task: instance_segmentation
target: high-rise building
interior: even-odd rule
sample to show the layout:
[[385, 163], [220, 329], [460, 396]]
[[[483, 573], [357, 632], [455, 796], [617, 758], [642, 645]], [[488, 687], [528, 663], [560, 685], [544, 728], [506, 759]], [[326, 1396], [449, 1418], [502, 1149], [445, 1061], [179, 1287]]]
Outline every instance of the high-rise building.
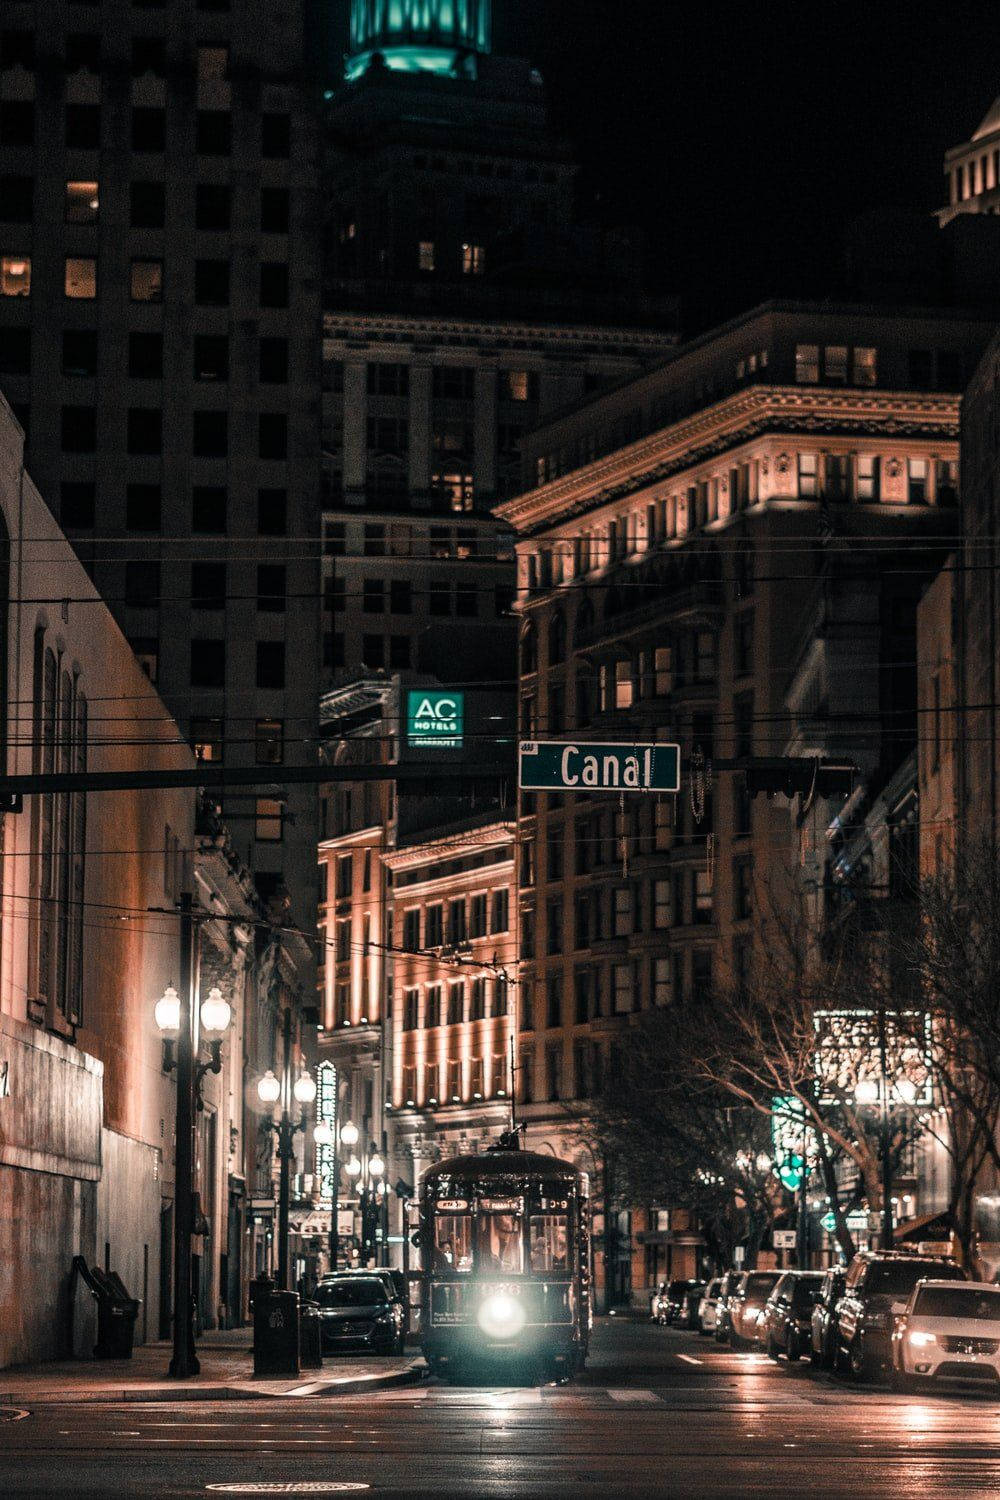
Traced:
[[[319, 221], [316, 207], [318, 94], [309, 75], [302, 0], [87, 0], [69, 5], [8, 0], [0, 45], [0, 381], [28, 434], [28, 458], [34, 477], [199, 757], [236, 766], [303, 762], [315, 754], [319, 571]], [[225, 811], [235, 846], [267, 897], [286, 884], [297, 923], [310, 926], [315, 899], [316, 791], [294, 787], [285, 796], [226, 798]]]

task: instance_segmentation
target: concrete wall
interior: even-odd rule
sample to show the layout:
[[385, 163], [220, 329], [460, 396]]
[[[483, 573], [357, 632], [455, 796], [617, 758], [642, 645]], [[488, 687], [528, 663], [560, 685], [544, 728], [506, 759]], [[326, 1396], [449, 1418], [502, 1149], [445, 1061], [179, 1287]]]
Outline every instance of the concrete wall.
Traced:
[[161, 1151], [108, 1129], [102, 1131], [103, 1171], [97, 1194], [96, 1258], [100, 1265], [106, 1264], [119, 1275], [132, 1295], [142, 1301], [136, 1325], [136, 1343], [158, 1336], [158, 1295], [160, 1270], [159, 1219], [161, 1207]]

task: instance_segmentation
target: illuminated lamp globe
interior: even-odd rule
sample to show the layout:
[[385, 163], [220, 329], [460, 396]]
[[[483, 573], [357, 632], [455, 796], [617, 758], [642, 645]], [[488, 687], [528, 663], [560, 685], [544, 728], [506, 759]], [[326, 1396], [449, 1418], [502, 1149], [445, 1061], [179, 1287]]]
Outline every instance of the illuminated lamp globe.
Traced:
[[353, 1178], [359, 1176], [361, 1172], [361, 1163], [356, 1155], [352, 1155], [348, 1162], [346, 1163], [345, 1170], [348, 1176]]
[[335, 1138], [334, 1133], [330, 1125], [324, 1121], [320, 1121], [315, 1127], [313, 1134], [316, 1145], [323, 1147], [333, 1146]]
[[213, 987], [201, 1005], [200, 1012], [201, 1025], [207, 1035], [221, 1035], [228, 1029], [232, 1016], [231, 1006], [217, 987]]
[[154, 1018], [158, 1029], [165, 1036], [176, 1034], [180, 1027], [180, 997], [174, 986], [168, 986], [161, 997], [156, 1003], [154, 1009]]
[[352, 1122], [348, 1121], [343, 1126], [340, 1133], [341, 1143], [347, 1147], [353, 1147], [358, 1143], [359, 1135], [358, 1127]]
[[377, 1178], [384, 1177], [386, 1168], [384, 1160], [377, 1151], [370, 1157], [369, 1164], [369, 1170], [372, 1177]]
[[262, 1103], [272, 1105], [278, 1101], [281, 1091], [280, 1081], [270, 1068], [258, 1082], [257, 1088], [258, 1096]]
[[896, 1085], [896, 1092], [900, 1100], [906, 1104], [915, 1104], [917, 1096], [917, 1088], [915, 1083], [910, 1079], [905, 1078], [898, 1081]]
[[314, 1077], [308, 1073], [304, 1073], [296, 1080], [293, 1090], [295, 1099], [301, 1104], [308, 1105], [316, 1099], [317, 1087]]
[[878, 1085], [875, 1080], [863, 1079], [858, 1082], [854, 1090], [854, 1096], [857, 1103], [862, 1104], [872, 1104], [878, 1101], [879, 1093]]
[[764, 1174], [772, 1169], [772, 1162], [767, 1153], [762, 1152], [757, 1155], [756, 1162], [757, 1169]]

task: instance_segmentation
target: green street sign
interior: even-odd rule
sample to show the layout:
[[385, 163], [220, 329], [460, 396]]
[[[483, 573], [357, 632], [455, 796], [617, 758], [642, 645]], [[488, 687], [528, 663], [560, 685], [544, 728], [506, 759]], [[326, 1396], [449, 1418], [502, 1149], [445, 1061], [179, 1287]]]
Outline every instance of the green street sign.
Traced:
[[464, 692], [422, 689], [411, 689], [407, 691], [406, 734], [408, 746], [419, 748], [449, 749], [462, 747], [464, 732]]
[[677, 744], [654, 743], [635, 744], [562, 741], [521, 741], [519, 748], [519, 787], [527, 791], [600, 790], [623, 792], [642, 792], [655, 791], [675, 793], [680, 790], [680, 748]]

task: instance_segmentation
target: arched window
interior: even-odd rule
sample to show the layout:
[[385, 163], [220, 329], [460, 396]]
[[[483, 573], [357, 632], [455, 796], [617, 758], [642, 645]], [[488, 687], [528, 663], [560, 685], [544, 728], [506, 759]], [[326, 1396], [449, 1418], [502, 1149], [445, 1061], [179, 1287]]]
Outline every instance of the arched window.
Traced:
[[524, 676], [537, 671], [537, 633], [534, 625], [529, 622], [525, 626], [521, 634], [521, 675]]
[[548, 629], [548, 666], [556, 665], [564, 661], [566, 652], [566, 632], [565, 617], [561, 609], [557, 609], [551, 616]]

